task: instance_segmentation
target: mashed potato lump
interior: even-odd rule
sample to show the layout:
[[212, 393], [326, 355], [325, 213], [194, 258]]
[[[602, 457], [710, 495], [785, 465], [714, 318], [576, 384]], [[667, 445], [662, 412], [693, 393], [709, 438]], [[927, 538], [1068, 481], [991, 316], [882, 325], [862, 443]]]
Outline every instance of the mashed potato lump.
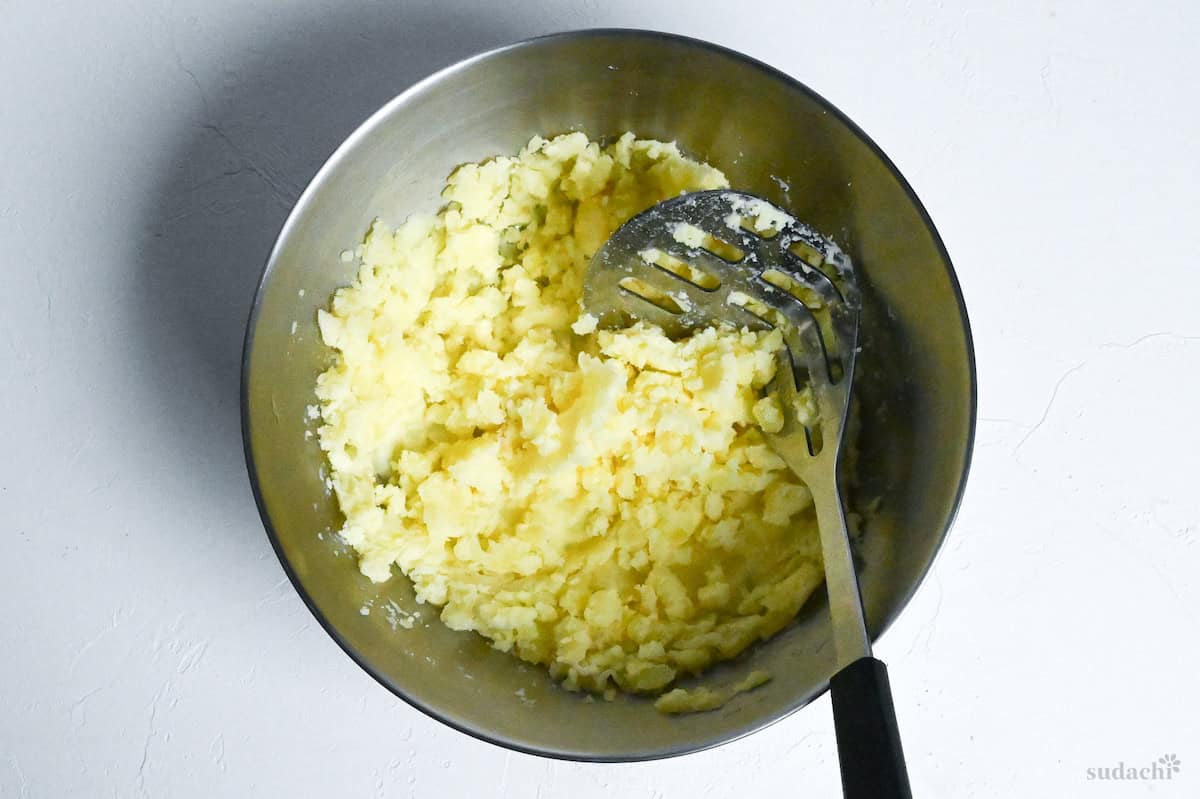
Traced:
[[[715, 327], [674, 342], [653, 326], [601, 331], [581, 309], [582, 284], [589, 259], [623, 221], [657, 202], [684, 192], [727, 186], [722, 172], [683, 156], [673, 144], [625, 136], [606, 147], [573, 133], [549, 139], [535, 138], [516, 156], [461, 166], [449, 177], [439, 214], [413, 216], [394, 229], [377, 220], [357, 249], [358, 279], [338, 292], [318, 320], [322, 337], [337, 357], [316, 384], [322, 419], [319, 435], [345, 522], [340, 535], [358, 551], [361, 570], [374, 581], [388, 580], [394, 565], [413, 582], [418, 600], [440, 606], [442, 621], [455, 630], [475, 630], [501, 649], [546, 667], [570, 689], [657, 693], [783, 628], [823, 578], [811, 495], [763, 440], [762, 427], [778, 426], [779, 412], [762, 390], [773, 375], [779, 334]], [[677, 691], [662, 709], [685, 709]]]

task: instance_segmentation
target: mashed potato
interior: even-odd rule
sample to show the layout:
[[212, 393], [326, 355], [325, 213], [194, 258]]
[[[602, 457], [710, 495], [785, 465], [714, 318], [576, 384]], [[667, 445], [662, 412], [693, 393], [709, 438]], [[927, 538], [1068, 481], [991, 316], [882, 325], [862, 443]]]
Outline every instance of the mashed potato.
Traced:
[[[345, 521], [341, 534], [359, 553], [362, 571], [374, 581], [388, 580], [394, 565], [413, 582], [418, 599], [441, 607], [442, 621], [455, 630], [475, 630], [499, 648], [546, 667], [569, 688], [657, 693], [783, 628], [823, 578], [810, 494], [764, 441], [762, 429], [779, 429], [780, 411], [761, 391], [773, 375], [779, 334], [711, 328], [675, 342], [653, 327], [597, 331], [594, 318], [581, 314], [582, 284], [588, 260], [622, 222], [656, 202], [683, 192], [727, 186], [719, 170], [683, 157], [674, 145], [625, 135], [606, 148], [575, 133], [531, 142], [518, 155], [460, 167], [450, 176], [437, 216], [414, 216], [395, 229], [376, 221], [355, 254], [362, 261], [355, 283], [338, 291], [318, 325], [337, 362], [317, 380], [322, 423], [319, 434]], [[662, 709], [681, 710], [688, 704], [678, 692]]]

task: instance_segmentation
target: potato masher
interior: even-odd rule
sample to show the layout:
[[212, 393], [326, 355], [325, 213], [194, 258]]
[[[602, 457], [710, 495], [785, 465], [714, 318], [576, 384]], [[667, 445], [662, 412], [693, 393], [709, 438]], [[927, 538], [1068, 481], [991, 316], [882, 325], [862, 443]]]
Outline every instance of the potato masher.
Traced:
[[851, 260], [837, 245], [784, 210], [752, 194], [727, 189], [688, 193], [659, 203], [621, 225], [589, 262], [584, 288], [584, 307], [604, 327], [625, 327], [639, 320], [660, 326], [668, 335], [678, 337], [705, 326], [727, 324], [759, 330], [778, 328], [785, 338], [776, 374], [769, 387], [783, 409], [783, 428], [764, 433], [771, 446], [812, 492], [818, 522], [831, 616], [835, 672], [830, 684], [844, 795], [850, 799], [887, 799], [911, 796], [885, 665], [873, 658], [837, 478], [837, 467], [849, 406], [857, 344], [860, 297]]

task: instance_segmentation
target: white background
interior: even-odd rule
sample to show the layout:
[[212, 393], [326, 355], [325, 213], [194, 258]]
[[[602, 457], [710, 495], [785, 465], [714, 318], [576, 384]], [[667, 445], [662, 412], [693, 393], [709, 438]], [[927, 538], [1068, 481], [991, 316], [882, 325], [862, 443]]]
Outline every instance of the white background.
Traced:
[[[675, 5], [638, 0], [448, 4], [238, 0], [116, 0], [56, 3], [0, 0], [0, 406], [4, 416], [0, 476], [0, 797], [266, 796], [629, 797], [836, 796], [838, 778], [828, 699], [748, 739], [702, 754], [652, 764], [600, 766], [554, 762], [506, 752], [444, 728], [401, 703], [363, 673], [320, 630], [286, 581], [261, 529], [243, 469], [237, 406], [240, 343], [254, 285], [279, 223], [321, 160], [364, 116], [418, 77], [480, 49], [554, 30], [594, 26], [656, 27], [713, 40], [779, 66], [825, 95], [873, 135], [911, 181], [937, 223], [958, 268], [976, 336], [981, 410], [975, 462], [961, 516], [924, 587], [877, 649], [889, 666], [917, 797], [1195, 796], [1200, 788], [1200, 502], [1197, 413], [1200, 390], [1200, 223], [1199, 5], [1189, 2], [698, 2]], [[1088, 767], [1145, 763], [1174, 752], [1183, 766], [1171, 783], [1089, 783]]]

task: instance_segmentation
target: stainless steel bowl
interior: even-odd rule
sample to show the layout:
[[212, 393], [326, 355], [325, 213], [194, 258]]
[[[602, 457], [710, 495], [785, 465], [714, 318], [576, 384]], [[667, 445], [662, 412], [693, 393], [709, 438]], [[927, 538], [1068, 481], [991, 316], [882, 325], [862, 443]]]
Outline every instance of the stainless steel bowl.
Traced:
[[696, 40], [650, 32], [596, 29], [535, 39], [472, 57], [409, 88], [364, 123], [323, 166], [293, 209], [267, 263], [249, 322], [243, 364], [242, 415], [249, 472], [262, 518], [285, 569], [318, 620], [358, 664], [402, 699], [459, 730], [514, 749], [550, 756], [605, 761], [655, 758], [690, 752], [737, 738], [794, 712], [826, 689], [832, 666], [824, 597], [811, 601], [791, 628], [709, 674], [710, 681], [731, 681], [753, 669], [768, 669], [774, 681], [714, 712], [680, 717], [661, 716], [644, 698], [589, 702], [556, 686], [545, 672], [492, 649], [475, 634], [451, 632], [428, 609], [413, 629], [398, 628], [389, 600], [406, 609], [415, 607], [410, 586], [401, 578], [377, 587], [358, 573], [353, 555], [337, 544], [339, 513], [322, 480], [323, 459], [306, 416], [317, 374], [330, 362], [315, 325], [316, 310], [353, 277], [353, 265], [341, 263], [338, 253], [358, 242], [376, 214], [397, 222], [411, 212], [434, 210], [446, 175], [459, 163], [515, 152], [532, 136], [578, 129], [596, 138], [633, 130], [640, 136], [678, 141], [684, 150], [725, 170], [733, 186], [764, 195], [838, 240], [856, 262], [868, 297], [858, 391], [862, 424], [851, 505], [880, 497], [878, 514], [861, 541], [861, 578], [869, 625], [876, 636], [899, 613], [923, 578], [951, 523], [966, 481], [976, 410], [974, 358], [964, 305], [947, 253], [921, 203], [881, 150], [830, 104], [788, 76], [737, 53]]

